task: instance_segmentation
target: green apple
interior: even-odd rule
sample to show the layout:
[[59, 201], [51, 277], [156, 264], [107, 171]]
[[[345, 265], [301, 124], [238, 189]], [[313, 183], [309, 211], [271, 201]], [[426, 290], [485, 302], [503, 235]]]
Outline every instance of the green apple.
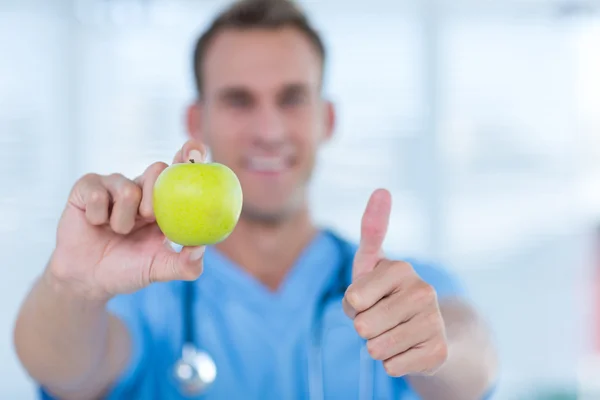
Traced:
[[238, 222], [242, 207], [243, 196], [240, 183], [234, 172], [225, 165], [217, 163], [197, 163], [192, 162], [174, 164], [166, 168], [158, 177], [153, 192], [153, 206], [158, 226], [166, 237], [175, 244], [189, 246], [211, 245], [222, 241], [228, 237]]

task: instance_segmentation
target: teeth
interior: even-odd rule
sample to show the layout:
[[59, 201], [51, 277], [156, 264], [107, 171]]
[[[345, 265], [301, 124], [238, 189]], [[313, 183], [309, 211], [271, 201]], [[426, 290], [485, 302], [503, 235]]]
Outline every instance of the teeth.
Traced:
[[251, 169], [260, 171], [275, 172], [283, 170], [284, 166], [284, 160], [280, 157], [254, 157], [250, 159], [249, 165]]

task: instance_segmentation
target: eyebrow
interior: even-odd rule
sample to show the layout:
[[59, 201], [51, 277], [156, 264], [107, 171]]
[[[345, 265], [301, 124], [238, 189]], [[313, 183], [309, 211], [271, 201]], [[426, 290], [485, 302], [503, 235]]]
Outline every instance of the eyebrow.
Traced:
[[[225, 87], [221, 89], [217, 92], [217, 97], [221, 100], [225, 100], [233, 98], [237, 98], [243, 96], [252, 97], [251, 90], [245, 87], [240, 85], [232, 86]], [[308, 84], [300, 82], [286, 83], [278, 92], [279, 97], [283, 94], [298, 92], [299, 93], [308, 93], [310, 90]]]
[[284, 85], [283, 90], [280, 91], [284, 93], [287, 92], [308, 92], [309, 88], [307, 84], [303, 83], [292, 83]]

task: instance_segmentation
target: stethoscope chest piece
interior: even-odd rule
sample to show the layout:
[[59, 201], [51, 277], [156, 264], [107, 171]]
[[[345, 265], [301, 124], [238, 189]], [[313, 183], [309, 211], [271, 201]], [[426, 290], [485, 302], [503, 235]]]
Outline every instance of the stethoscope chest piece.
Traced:
[[180, 389], [182, 393], [188, 396], [198, 395], [202, 393], [215, 381], [217, 373], [216, 365], [213, 359], [208, 353], [198, 350], [193, 344], [187, 344], [183, 347], [182, 356], [175, 364], [173, 372], [175, 380], [179, 383]]

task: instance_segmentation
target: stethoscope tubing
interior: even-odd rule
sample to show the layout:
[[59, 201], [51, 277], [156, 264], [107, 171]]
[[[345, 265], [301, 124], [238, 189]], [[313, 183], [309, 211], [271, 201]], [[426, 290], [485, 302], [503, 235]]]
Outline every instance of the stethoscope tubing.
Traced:
[[[335, 240], [340, 256], [336, 283], [322, 295], [317, 304], [311, 325], [310, 339], [308, 355], [308, 372], [309, 400], [325, 400], [324, 373], [323, 340], [325, 334], [323, 324], [324, 317], [328, 304], [342, 298], [349, 283], [354, 253], [350, 247], [339, 237], [334, 233], [329, 231], [328, 234]], [[196, 286], [196, 282], [183, 282], [183, 291], [181, 299], [181, 308], [183, 312], [183, 348], [192, 349], [198, 349], [195, 340], [195, 327], [193, 314]], [[362, 346], [360, 355], [359, 378], [359, 400], [369, 400], [373, 398], [374, 388], [374, 363], [366, 350], [366, 346]], [[206, 356], [211, 357], [205, 352], [201, 352]], [[183, 392], [187, 392], [185, 388], [181, 388]]]

